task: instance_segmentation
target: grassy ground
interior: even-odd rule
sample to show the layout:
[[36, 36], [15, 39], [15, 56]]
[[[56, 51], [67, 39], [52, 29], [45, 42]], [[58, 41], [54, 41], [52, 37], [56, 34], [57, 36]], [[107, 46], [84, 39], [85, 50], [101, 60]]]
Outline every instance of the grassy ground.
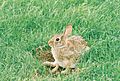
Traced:
[[[38, 70], [40, 74], [39, 75], [36, 79], [37, 80], [52, 81], [56, 80], [58, 81], [62, 80], [67, 81], [102, 81], [120, 81], [120, 1], [118, 0], [5, 0], [0, 0], [0, 81], [21, 81], [26, 80], [24, 81], [32, 80], [31, 78], [36, 70]], [[80, 72], [72, 73], [68, 75], [64, 76], [65, 75], [54, 75], [50, 74], [46, 75], [45, 76], [46, 68], [40, 64], [42, 63], [37, 59], [34, 57], [36, 56], [35, 49], [40, 46], [40, 47], [44, 47], [49, 48], [47, 42], [53, 34], [62, 32], [65, 27], [65, 26], [70, 23], [74, 24], [73, 25], [73, 34], [78, 35], [82, 35], [88, 42], [91, 48], [90, 52], [85, 55], [86, 56], [81, 57], [81, 59], [78, 65], [79, 68], [83, 68], [85, 69]]]

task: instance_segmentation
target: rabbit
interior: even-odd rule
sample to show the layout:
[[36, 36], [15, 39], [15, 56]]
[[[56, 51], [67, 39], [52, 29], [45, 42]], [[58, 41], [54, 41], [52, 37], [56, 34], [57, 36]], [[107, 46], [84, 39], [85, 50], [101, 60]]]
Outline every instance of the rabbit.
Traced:
[[72, 32], [72, 25], [67, 25], [67, 26], [63, 34], [59, 34], [55, 35], [48, 41], [48, 45], [51, 47], [51, 51], [54, 59], [56, 61], [52, 62], [47, 61], [42, 64], [46, 65], [54, 67], [56, 67], [52, 69], [52, 73], [56, 72], [60, 66], [61, 67], [65, 68], [66, 69], [60, 72], [64, 74], [68, 72], [70, 68], [76, 68], [76, 64], [81, 55], [83, 54], [91, 48], [88, 46], [86, 41], [80, 36], [70, 36]]

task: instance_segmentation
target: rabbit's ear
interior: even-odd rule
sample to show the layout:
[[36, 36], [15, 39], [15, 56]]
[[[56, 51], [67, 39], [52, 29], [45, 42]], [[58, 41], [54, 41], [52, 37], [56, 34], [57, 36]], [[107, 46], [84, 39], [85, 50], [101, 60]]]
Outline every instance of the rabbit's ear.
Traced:
[[66, 30], [64, 32], [64, 37], [65, 37], [69, 36], [72, 32], [72, 25], [68, 25], [66, 28]]

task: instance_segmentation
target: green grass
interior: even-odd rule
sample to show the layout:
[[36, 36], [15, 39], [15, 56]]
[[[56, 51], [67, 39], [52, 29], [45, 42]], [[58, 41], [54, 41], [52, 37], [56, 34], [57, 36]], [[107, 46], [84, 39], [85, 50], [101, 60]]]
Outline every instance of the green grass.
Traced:
[[[36, 70], [39, 70], [40, 75], [36, 78], [36, 80], [40, 81], [42, 80], [44, 81], [48, 80], [55, 81], [53, 80], [62, 81], [98, 81], [120, 81], [120, 1], [118, 0], [5, 0], [0, 0], [0, 56], [0, 81], [21, 81], [26, 80], [24, 81], [32, 80], [31, 78]], [[83, 68], [86, 69], [80, 72], [67, 75], [66, 76], [62, 75], [56, 75], [48, 74], [50, 75], [45, 75], [46, 67], [42, 66], [38, 59], [34, 58], [36, 56], [35, 49], [40, 46], [44, 46], [48, 49], [49, 48], [47, 42], [53, 34], [59, 33], [62, 32], [65, 27], [68, 23], [72, 23], [73, 27], [73, 34], [77, 35], [81, 35], [87, 40], [90, 47], [91, 47], [90, 52], [84, 55], [81, 59], [78, 65], [79, 68]]]

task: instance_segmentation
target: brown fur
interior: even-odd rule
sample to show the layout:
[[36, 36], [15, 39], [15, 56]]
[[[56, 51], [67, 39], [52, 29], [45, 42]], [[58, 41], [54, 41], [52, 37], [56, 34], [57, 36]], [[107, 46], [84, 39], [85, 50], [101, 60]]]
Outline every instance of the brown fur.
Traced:
[[72, 26], [70, 25], [69, 24], [66, 28], [65, 32], [62, 34], [58, 35], [54, 35], [48, 42], [49, 46], [51, 46], [51, 50], [53, 57], [55, 60], [55, 61], [51, 63], [52, 62], [44, 62], [45, 65], [54, 64], [52, 65], [56, 66], [53, 72], [54, 72], [58, 69], [58, 65], [59, 66], [66, 68], [66, 70], [61, 73], [65, 73], [69, 68], [75, 68], [75, 65], [81, 54], [82, 54], [86, 51], [89, 50], [89, 46], [88, 48], [87, 43], [81, 36], [73, 36], [69, 37], [69, 36], [72, 32]]

